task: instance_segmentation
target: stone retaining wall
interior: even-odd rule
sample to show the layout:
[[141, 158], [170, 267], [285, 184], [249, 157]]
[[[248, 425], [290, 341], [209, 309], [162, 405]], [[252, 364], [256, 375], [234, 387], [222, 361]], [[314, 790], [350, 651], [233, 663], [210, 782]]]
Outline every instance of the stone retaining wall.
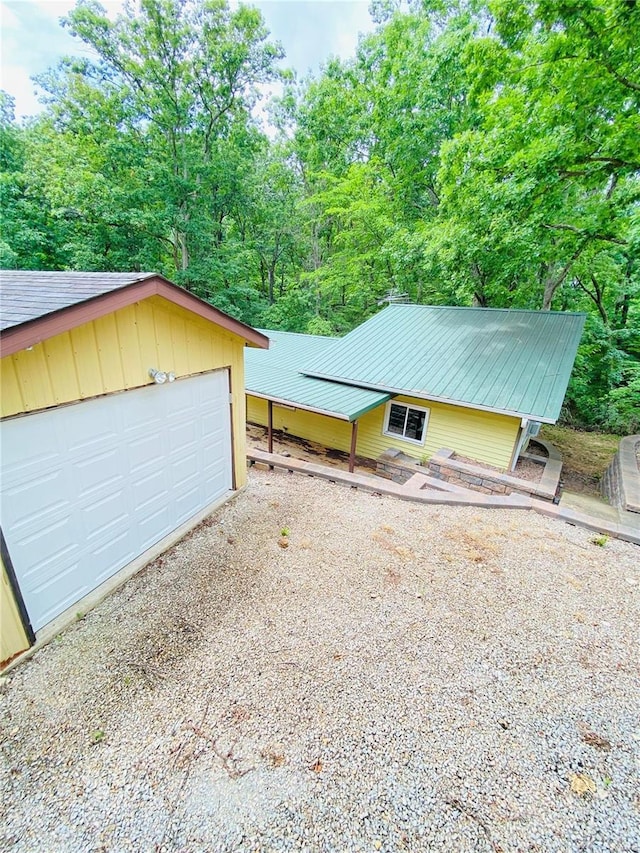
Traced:
[[383, 477], [399, 484], [404, 484], [417, 472], [423, 470], [419, 461], [405, 455], [401, 451], [394, 449], [389, 449], [380, 456], [376, 461], [376, 475]]
[[604, 497], [614, 506], [626, 511], [640, 513], [640, 474], [637, 458], [637, 448], [640, 443], [640, 435], [633, 435], [621, 439], [618, 451], [605, 472], [601, 482], [601, 490]]
[[453, 450], [442, 449], [432, 456], [428, 466], [432, 477], [485, 494], [521, 494], [556, 502], [559, 500], [559, 485], [562, 463], [558, 451], [546, 442], [536, 439], [536, 443], [540, 444], [547, 452], [547, 458], [526, 454], [528, 459], [544, 466], [544, 471], [539, 483], [518, 478], [508, 474], [490, 470], [478, 465], [453, 459]]
[[[540, 482], [536, 483], [453, 458], [454, 450], [442, 449], [432, 456], [428, 463], [428, 472], [434, 478], [450, 484], [485, 494], [506, 495], [516, 493], [551, 501], [559, 501], [559, 483], [562, 464], [560, 455], [555, 448], [542, 440], [536, 438], [535, 443], [539, 444], [548, 453], [546, 458], [529, 454], [523, 454], [527, 458], [545, 467]], [[378, 458], [376, 474], [403, 485], [416, 473], [426, 471], [419, 461], [404, 455], [400, 450], [390, 449]]]

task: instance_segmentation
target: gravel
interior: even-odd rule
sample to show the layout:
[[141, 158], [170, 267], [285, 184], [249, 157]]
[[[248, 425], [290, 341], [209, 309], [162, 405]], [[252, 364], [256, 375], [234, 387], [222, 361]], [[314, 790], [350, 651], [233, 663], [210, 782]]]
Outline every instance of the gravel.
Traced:
[[5, 679], [1, 691], [2, 753], [2, 851], [189, 851], [515, 851], [640, 851], [640, 711], [639, 548], [613, 539], [597, 546], [592, 533], [523, 512], [413, 505], [298, 476], [252, 469], [248, 489]]

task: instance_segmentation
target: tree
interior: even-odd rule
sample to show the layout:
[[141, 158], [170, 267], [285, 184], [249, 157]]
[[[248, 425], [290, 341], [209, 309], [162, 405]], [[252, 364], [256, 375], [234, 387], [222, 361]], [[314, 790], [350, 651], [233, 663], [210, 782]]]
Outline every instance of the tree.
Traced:
[[166, 271], [187, 286], [205, 293], [226, 287], [222, 247], [227, 235], [225, 221], [238, 203], [239, 185], [261, 143], [250, 113], [257, 97], [257, 85], [278, 76], [274, 62], [283, 55], [279, 46], [269, 43], [259, 11], [242, 6], [232, 12], [223, 0], [143, 0], [135, 10], [131, 4], [112, 22], [96, 0], [81, 0], [65, 21], [71, 32], [93, 48], [100, 57], [99, 63], [68, 61], [39, 82], [48, 90], [53, 128], [71, 148], [75, 145], [86, 168], [85, 177], [75, 170], [77, 197], [105, 227], [149, 237], [156, 242], [156, 257], [162, 254]]

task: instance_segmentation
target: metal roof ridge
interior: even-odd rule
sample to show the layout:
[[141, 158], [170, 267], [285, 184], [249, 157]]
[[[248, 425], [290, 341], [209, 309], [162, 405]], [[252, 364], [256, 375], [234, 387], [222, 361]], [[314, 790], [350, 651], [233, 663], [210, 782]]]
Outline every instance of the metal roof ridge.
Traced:
[[391, 303], [351, 330], [354, 331], [375, 317], [379, 316], [382, 312], [392, 308], [395, 309], [427, 309], [450, 310], [475, 311], [481, 312], [524, 313], [545, 316], [587, 316], [587, 312], [581, 311], [568, 311], [551, 309], [547, 310], [539, 309], [485, 307], [481, 306], [468, 306], [438, 305], [411, 303]]
[[257, 330], [266, 335], [276, 334], [283, 335], [325, 340], [338, 341], [342, 339], [336, 336], [322, 335], [316, 335], [311, 333], [299, 332], [293, 332], [285, 330], [257, 328]]

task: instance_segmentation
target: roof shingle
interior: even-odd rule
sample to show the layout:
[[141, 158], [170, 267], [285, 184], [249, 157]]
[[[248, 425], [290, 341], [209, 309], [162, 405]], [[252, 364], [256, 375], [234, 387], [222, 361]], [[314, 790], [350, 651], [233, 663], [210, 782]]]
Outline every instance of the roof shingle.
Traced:
[[151, 277], [156, 274], [147, 272], [132, 273], [18, 271], [1, 270], [0, 281], [2, 297], [0, 303], [0, 331], [44, 316]]

